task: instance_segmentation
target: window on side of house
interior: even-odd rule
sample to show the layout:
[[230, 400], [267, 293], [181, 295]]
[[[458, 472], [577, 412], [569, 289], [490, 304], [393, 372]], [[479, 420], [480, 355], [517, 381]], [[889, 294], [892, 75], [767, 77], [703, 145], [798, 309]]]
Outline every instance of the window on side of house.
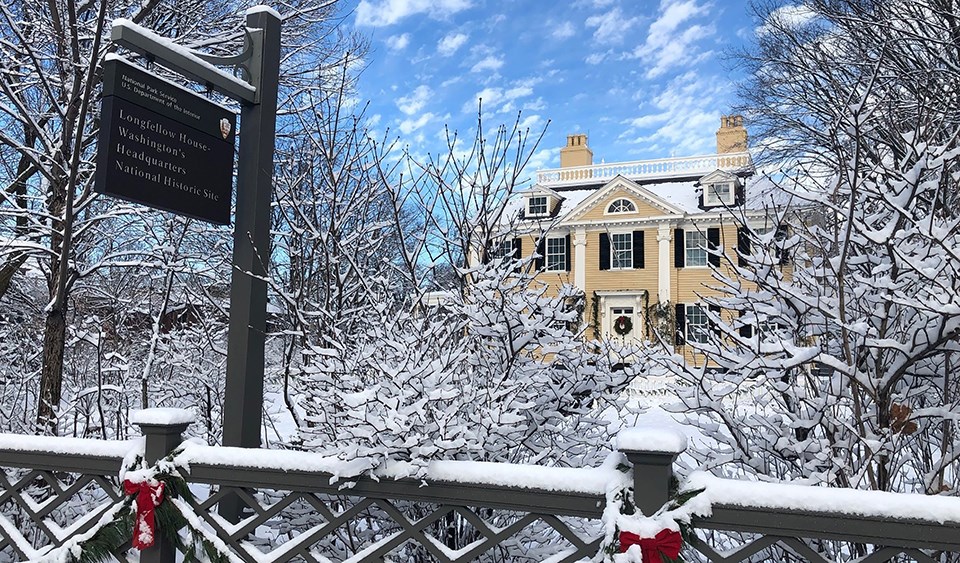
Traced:
[[632, 259], [633, 253], [633, 238], [632, 233], [613, 233], [611, 236], [612, 254], [611, 267], [614, 269], [622, 268], [627, 269], [633, 267]]
[[705, 306], [696, 304], [685, 306], [685, 340], [689, 343], [706, 343], [708, 339], [709, 324]]
[[629, 200], [621, 198], [614, 201], [610, 204], [607, 210], [607, 213], [620, 213], [635, 212], [636, 208], [634, 204]]
[[490, 259], [501, 259], [513, 257], [514, 248], [513, 243], [513, 239], [508, 238], [503, 240], [492, 243], [490, 251]]
[[566, 263], [566, 237], [558, 238], [547, 238], [546, 245], [546, 271], [568, 271], [568, 266]]
[[528, 206], [527, 211], [529, 216], [543, 216], [547, 215], [547, 196], [531, 196], [528, 200]]
[[714, 206], [726, 204], [729, 205], [733, 203], [733, 186], [730, 182], [710, 183], [706, 188], [705, 206]]
[[707, 243], [707, 238], [705, 233], [697, 230], [688, 230], [684, 232], [685, 257], [685, 261], [684, 265], [688, 267], [702, 266], [706, 266], [708, 262]]

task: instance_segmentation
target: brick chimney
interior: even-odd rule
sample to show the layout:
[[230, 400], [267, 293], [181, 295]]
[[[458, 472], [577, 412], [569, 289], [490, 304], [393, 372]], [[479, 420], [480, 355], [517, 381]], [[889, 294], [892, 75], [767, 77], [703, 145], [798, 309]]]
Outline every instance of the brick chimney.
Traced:
[[716, 132], [717, 146], [717, 154], [743, 152], [747, 150], [747, 132], [743, 124], [743, 117], [739, 115], [729, 115], [727, 116], [722, 116], [720, 129]]
[[587, 134], [575, 134], [567, 136], [567, 144], [560, 152], [560, 164], [561, 168], [581, 166], [590, 166], [593, 162], [593, 154], [587, 145]]

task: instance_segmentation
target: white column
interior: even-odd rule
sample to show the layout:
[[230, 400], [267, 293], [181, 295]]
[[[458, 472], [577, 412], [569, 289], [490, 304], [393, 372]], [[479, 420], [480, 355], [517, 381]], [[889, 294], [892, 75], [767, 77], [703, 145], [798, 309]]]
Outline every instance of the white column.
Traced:
[[586, 266], [586, 252], [585, 250], [587, 239], [585, 228], [578, 228], [575, 232], [573, 238], [575, 249], [575, 255], [574, 259], [575, 265], [575, 269], [574, 282], [575, 286], [586, 292], [586, 276], [585, 272]]
[[658, 299], [660, 303], [665, 303], [670, 300], [670, 269], [671, 265], [670, 254], [670, 243], [672, 231], [669, 225], [661, 225], [658, 230], [657, 237], [658, 245]]

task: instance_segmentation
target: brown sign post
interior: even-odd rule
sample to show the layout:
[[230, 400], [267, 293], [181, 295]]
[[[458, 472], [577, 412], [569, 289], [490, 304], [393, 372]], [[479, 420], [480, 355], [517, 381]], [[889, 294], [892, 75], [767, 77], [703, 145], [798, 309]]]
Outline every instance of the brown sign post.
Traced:
[[181, 87], [146, 72], [116, 56], [103, 63], [104, 87], [95, 191], [119, 198], [221, 225], [229, 224], [233, 174], [236, 116], [233, 112]]

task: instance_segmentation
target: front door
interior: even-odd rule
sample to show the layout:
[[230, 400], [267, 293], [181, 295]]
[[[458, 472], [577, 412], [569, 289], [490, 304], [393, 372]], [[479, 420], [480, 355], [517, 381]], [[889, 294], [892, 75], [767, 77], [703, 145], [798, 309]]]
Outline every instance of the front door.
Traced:
[[639, 342], [641, 331], [639, 315], [638, 316], [636, 306], [614, 305], [608, 307], [605, 322], [605, 333], [608, 338], [625, 343]]

